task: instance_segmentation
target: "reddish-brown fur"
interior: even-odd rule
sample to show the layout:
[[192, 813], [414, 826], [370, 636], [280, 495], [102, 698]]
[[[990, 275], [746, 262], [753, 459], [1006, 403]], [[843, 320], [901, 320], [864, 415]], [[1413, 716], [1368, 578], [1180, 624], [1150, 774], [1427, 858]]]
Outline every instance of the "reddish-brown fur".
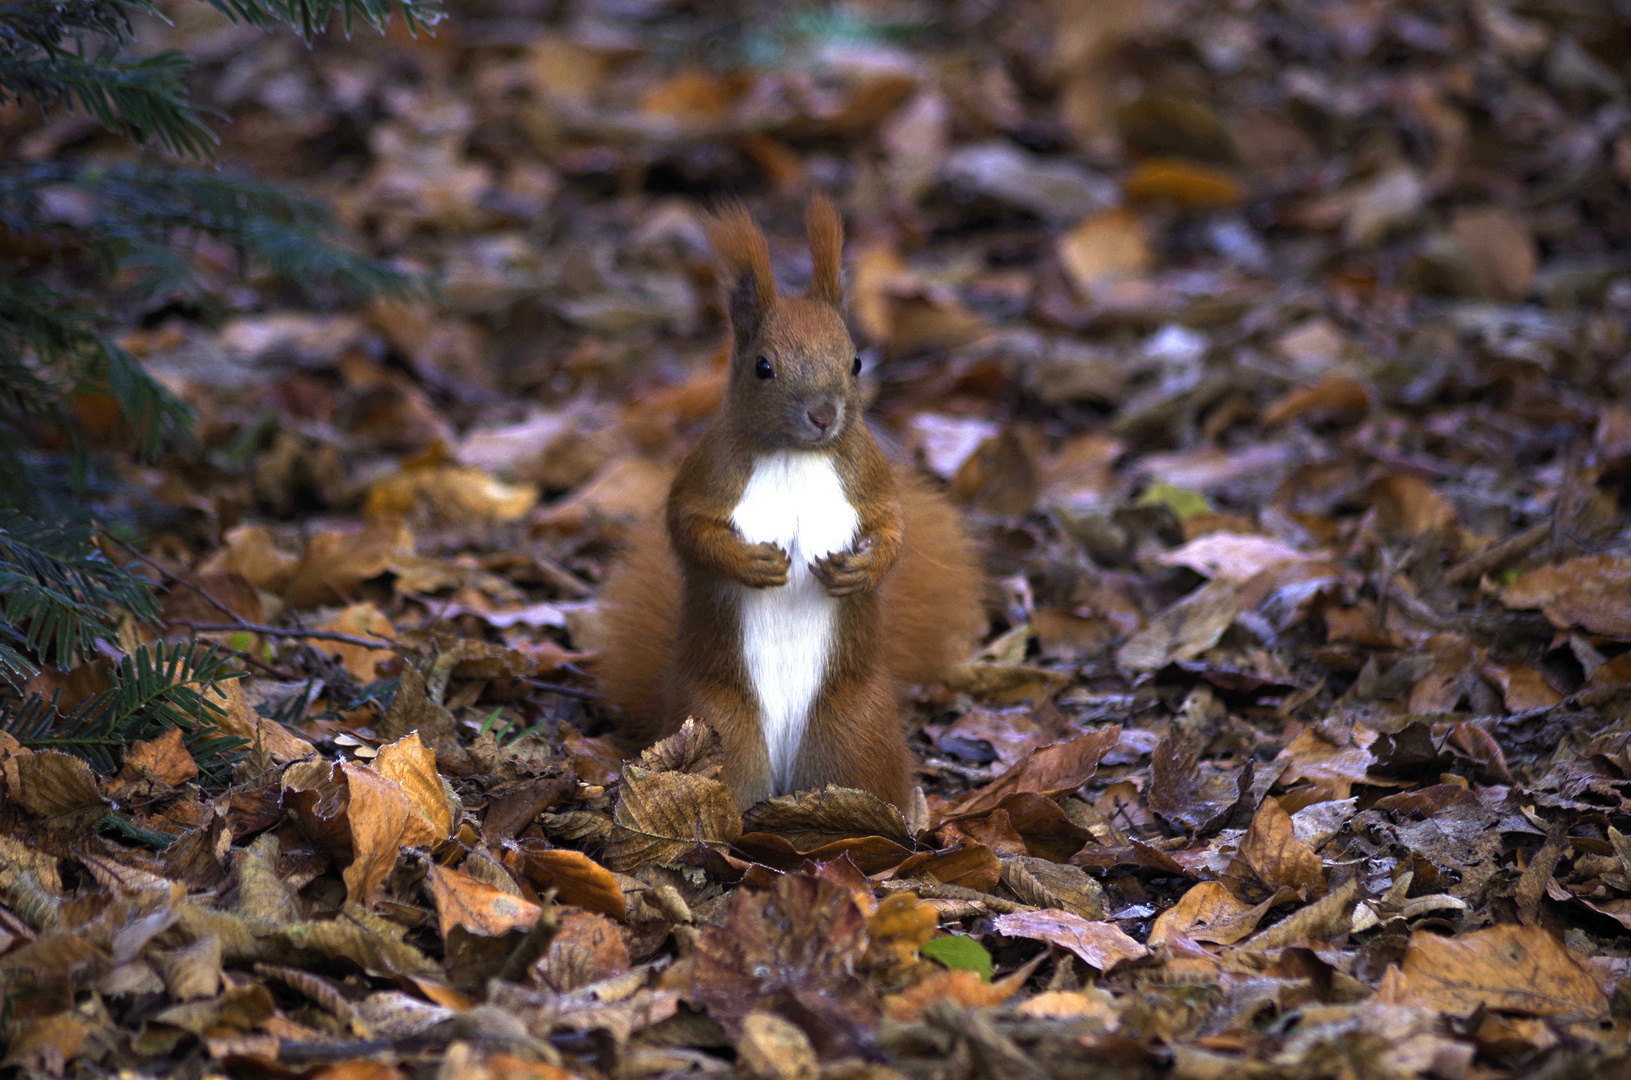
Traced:
[[[653, 517], [631, 535], [622, 559], [602, 590], [599, 677], [604, 696], [623, 713], [622, 733], [634, 744], [650, 742], [694, 716], [718, 730], [726, 749], [725, 781], [745, 806], [769, 791], [769, 766], [754, 695], [740, 653], [733, 589], [775, 587], [787, 581], [787, 555], [772, 544], [745, 544], [730, 523], [758, 455], [789, 446], [815, 446], [829, 453], [844, 490], [860, 516], [859, 539], [850, 549], [815, 561], [811, 570], [839, 604], [837, 639], [799, 751], [794, 780], [800, 788], [830, 783], [862, 788], [899, 805], [909, 797], [915, 767], [897, 715], [902, 684], [939, 681], [963, 659], [982, 625], [977, 562], [954, 509], [911, 470], [888, 464], [866, 428], [852, 370], [853, 348], [839, 312], [842, 226], [830, 201], [814, 200], [808, 219], [815, 272], [811, 298], [777, 299], [765, 239], [742, 208], [734, 206], [712, 220], [709, 238], [736, 278], [731, 303], [735, 347], [725, 404], [715, 422], [680, 466], [666, 507], [666, 522]], [[837, 408], [836, 434], [812, 444], [804, 416], [824, 402]], [[759, 357], [774, 357], [777, 379], [756, 379], [753, 366]]]

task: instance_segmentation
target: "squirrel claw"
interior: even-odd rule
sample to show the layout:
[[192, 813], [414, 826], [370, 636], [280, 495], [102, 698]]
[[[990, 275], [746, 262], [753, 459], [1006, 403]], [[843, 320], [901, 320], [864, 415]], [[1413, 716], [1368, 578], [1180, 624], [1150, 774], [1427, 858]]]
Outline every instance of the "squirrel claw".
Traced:
[[866, 591], [871, 586], [870, 573], [871, 558], [870, 545], [858, 545], [857, 550], [832, 553], [812, 561], [810, 565], [811, 572], [822, 584], [830, 596], [841, 597]]
[[787, 583], [791, 565], [790, 558], [782, 548], [772, 543], [760, 543], [747, 546], [747, 562], [740, 579], [745, 584], [754, 588], [764, 588], [781, 586]]

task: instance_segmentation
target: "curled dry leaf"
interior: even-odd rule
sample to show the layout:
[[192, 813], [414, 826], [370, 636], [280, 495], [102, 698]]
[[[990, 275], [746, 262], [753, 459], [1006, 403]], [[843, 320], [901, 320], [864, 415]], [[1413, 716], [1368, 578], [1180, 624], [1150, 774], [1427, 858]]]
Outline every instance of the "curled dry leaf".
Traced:
[[612, 833], [605, 850], [605, 861], [612, 870], [629, 871], [650, 863], [668, 864], [697, 844], [722, 852], [741, 835], [742, 823], [729, 789], [717, 780], [686, 773], [672, 772], [653, 773], [630, 763], [623, 769], [621, 787], [614, 812]]
[[709, 778], [717, 778], [724, 762], [723, 746], [716, 732], [708, 726], [689, 716], [677, 731], [649, 747], [640, 756], [638, 765], [653, 772], [679, 772], [690, 773]]
[[1175, 905], [1162, 912], [1155, 921], [1147, 941], [1150, 948], [1181, 937], [1223, 945], [1235, 944], [1251, 934], [1270, 908], [1296, 898], [1291, 890], [1281, 890], [1257, 905], [1246, 904], [1233, 896], [1224, 885], [1215, 881], [1203, 881], [1190, 888]]
[[343, 762], [339, 765], [350, 793], [345, 813], [349, 828], [353, 858], [343, 875], [347, 890], [347, 904], [367, 910], [379, 899], [385, 880], [395, 865], [403, 847], [428, 846], [443, 838], [400, 783], [369, 767], [351, 762]]
[[540, 891], [554, 889], [559, 902], [574, 905], [621, 920], [626, 917], [626, 901], [621, 887], [612, 873], [580, 851], [548, 848], [543, 841], [528, 838], [515, 843], [506, 858], [507, 863]]
[[1093, 730], [1073, 739], [1038, 748], [1030, 752], [1017, 764], [990, 783], [958, 799], [946, 807], [944, 817], [950, 817], [971, 814], [993, 809], [1008, 796], [1021, 793], [1055, 795], [1073, 791], [1092, 778], [1101, 759], [1120, 739], [1121, 727], [1113, 725]]

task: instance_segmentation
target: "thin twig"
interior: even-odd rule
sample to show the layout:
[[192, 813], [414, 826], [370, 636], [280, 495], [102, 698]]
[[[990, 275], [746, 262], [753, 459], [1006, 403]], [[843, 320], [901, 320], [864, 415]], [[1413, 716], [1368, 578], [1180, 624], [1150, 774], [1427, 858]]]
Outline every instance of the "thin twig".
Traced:
[[1475, 582], [1487, 574], [1496, 572], [1522, 559], [1552, 535], [1555, 517], [1534, 525], [1458, 562], [1446, 572], [1445, 581], [1451, 585]]
[[393, 644], [391, 639], [380, 637], [369, 639], [347, 634], [329, 631], [278, 628], [240, 620], [234, 623], [201, 623], [188, 620], [174, 620], [174, 625], [182, 625], [201, 632], [251, 632], [270, 637], [325, 640], [361, 646], [371, 649], [391, 648]]
[[242, 621], [242, 616], [203, 588], [190, 580], [169, 570], [121, 538], [114, 535], [105, 528], [100, 528], [101, 533], [135, 557], [158, 572], [166, 579], [174, 583], [179, 584], [195, 592], [213, 606], [234, 620]]

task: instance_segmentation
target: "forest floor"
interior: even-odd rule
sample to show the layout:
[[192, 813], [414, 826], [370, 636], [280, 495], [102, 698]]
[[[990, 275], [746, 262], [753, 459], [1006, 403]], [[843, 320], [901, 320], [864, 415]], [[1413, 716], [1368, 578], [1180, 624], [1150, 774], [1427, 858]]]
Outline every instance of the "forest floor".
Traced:
[[[31, 1074], [322, 1078], [746, 1075], [764, 1077], [1537, 1077], [1631, 1068], [1631, 136], [1631, 18], [1574, 0], [856, 3], [838, 7], [655, 0], [457, 0], [434, 36], [331, 34], [311, 48], [179, 3], [145, 42], [196, 56], [198, 96], [220, 110], [225, 164], [324, 197], [369, 251], [435, 281], [429, 297], [346, 308], [237, 267], [233, 252], [199, 244], [190, 255], [211, 289], [134, 315], [123, 343], [198, 412], [198, 446], [103, 475], [97, 512], [130, 525], [141, 549], [109, 547], [164, 585], [163, 625], [131, 636], [205, 637], [242, 654], [247, 676], [214, 692], [248, 755], [219, 783], [202, 776], [177, 732], [131, 749], [114, 777], [61, 755], [4, 748], [0, 973], [8, 988], [6, 1065]], [[833, 191], [849, 224], [849, 299], [881, 441], [941, 480], [986, 552], [990, 629], [956, 686], [924, 688], [906, 712], [924, 797], [903, 810], [842, 790], [776, 800], [740, 814], [719, 797], [717, 744], [694, 728], [626, 766], [593, 690], [597, 587], [632, 517], [650, 508], [722, 394], [722, 314], [702, 217], [721, 198], [740, 195], [765, 224], [785, 282], [809, 275], [797, 225], [808, 190]], [[119, 143], [79, 117], [0, 114], [9, 157], [117, 155]], [[95, 664], [38, 680], [69, 703], [106, 679]], [[119, 420], [85, 402], [86, 436]]]

